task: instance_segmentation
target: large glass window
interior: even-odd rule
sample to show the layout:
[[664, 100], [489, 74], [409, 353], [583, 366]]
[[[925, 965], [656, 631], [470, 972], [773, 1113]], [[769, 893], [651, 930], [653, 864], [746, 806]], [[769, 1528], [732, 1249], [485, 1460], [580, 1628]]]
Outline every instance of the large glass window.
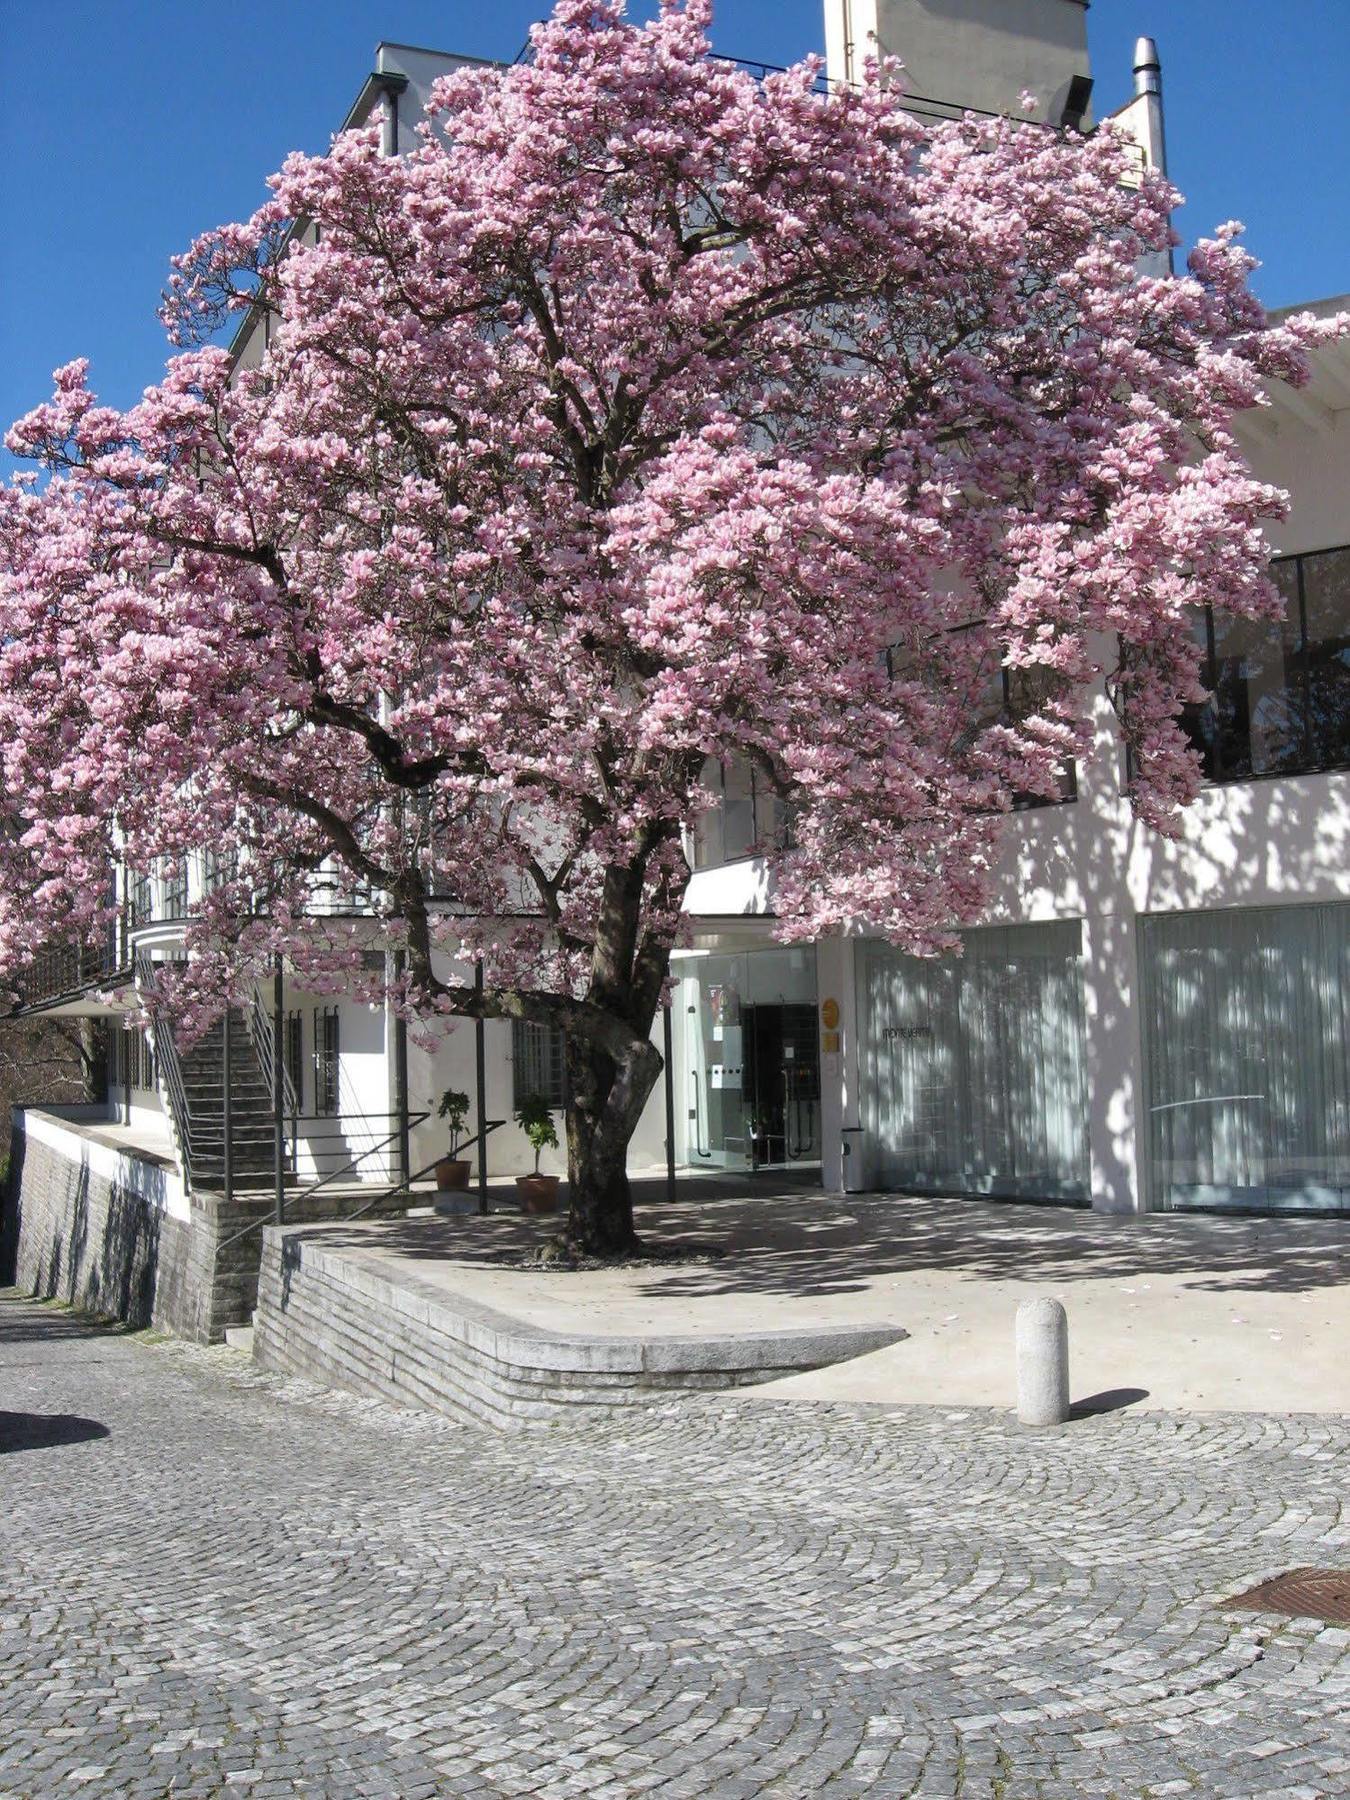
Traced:
[[1350, 905], [1340, 903], [1146, 917], [1141, 922], [1151, 1175], [1155, 1203], [1164, 1208], [1350, 1211]]
[[[1056, 674], [1042, 666], [1011, 667], [1000, 664], [989, 676], [982, 689], [972, 696], [971, 725], [981, 729], [1023, 721], [1041, 708], [1054, 695], [1060, 683]], [[1015, 789], [1010, 796], [1012, 811], [1023, 811], [1077, 800], [1076, 762], [1070, 757], [1061, 763], [1056, 773], [1055, 792], [1050, 795]], [[905, 666], [905, 657], [895, 650], [888, 650], [886, 658], [888, 672], [893, 679]], [[979, 629], [979, 620], [953, 628], [953, 636]], [[987, 654], [991, 662], [996, 653], [991, 645]]]
[[169, 861], [164, 864], [162, 886], [164, 916], [169, 920], [180, 919], [186, 915], [188, 908], [188, 878], [186, 860]]
[[[988, 723], [1022, 721], [1043, 705], [1049, 694], [1051, 679], [1043, 668], [1003, 668], [999, 671], [986, 702]], [[1012, 796], [1012, 810], [1022, 811], [1075, 801], [1077, 797], [1076, 764], [1073, 759], [1067, 759], [1058, 768], [1057, 791], [1054, 797], [1016, 789]]]
[[128, 902], [131, 927], [136, 928], [151, 922], [153, 915], [153, 887], [151, 878], [148, 873], [138, 872], [128, 876]]
[[775, 948], [742, 953], [702, 955], [681, 962], [685, 1077], [687, 1081], [688, 1161], [693, 1165], [743, 1170], [817, 1163], [820, 1158], [820, 1090], [815, 952], [807, 948]]
[[1186, 711], [1187, 728], [1202, 756], [1206, 778], [1219, 782], [1350, 767], [1350, 546], [1275, 560], [1270, 573], [1287, 600], [1284, 619], [1274, 621], [1215, 616], [1209, 609], [1196, 621], [1203, 652], [1203, 674], [1212, 699]]
[[878, 1186], [907, 1191], [1000, 1196], [1085, 1203], [1090, 1193], [1079, 923], [1068, 921], [966, 932], [962, 956], [932, 959], [908, 957], [885, 943], [868, 942], [859, 957], [859, 1008], [862, 1061], [862, 1118]]
[[704, 773], [704, 783], [718, 797], [718, 803], [700, 815], [694, 834], [694, 868], [708, 868], [780, 848], [790, 839], [789, 812], [763, 773], [739, 757], [725, 763], [709, 762]]

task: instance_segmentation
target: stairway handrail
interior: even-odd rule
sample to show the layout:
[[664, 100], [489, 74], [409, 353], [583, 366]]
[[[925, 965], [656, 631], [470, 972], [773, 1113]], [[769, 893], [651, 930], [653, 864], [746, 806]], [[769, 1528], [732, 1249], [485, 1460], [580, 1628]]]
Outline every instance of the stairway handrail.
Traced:
[[[270, 1106], [274, 1109], [276, 1088], [274, 1072], [276, 1051], [271, 1013], [259, 988], [255, 986], [252, 990], [249, 1017], [249, 1031], [266, 1079]], [[281, 1068], [284, 1114], [285, 1118], [295, 1118], [299, 1112], [298, 1099], [290, 1073], [286, 1067], [283, 1050], [281, 1061]]]
[[[184, 1083], [181, 1063], [168, 1021], [157, 1015], [151, 1022], [152, 1044], [168, 1096], [173, 1123], [177, 1131], [184, 1164], [184, 1174], [190, 1190], [193, 1184], [193, 1125], [191, 1108]], [[153, 987], [153, 960], [147, 951], [137, 947], [134, 959], [134, 974], [137, 991]]]

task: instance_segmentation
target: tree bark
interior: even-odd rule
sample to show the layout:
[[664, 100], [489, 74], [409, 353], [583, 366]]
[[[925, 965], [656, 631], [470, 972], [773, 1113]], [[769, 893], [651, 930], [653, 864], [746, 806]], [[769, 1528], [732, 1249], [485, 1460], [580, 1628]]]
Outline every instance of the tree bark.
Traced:
[[627, 1174], [627, 1157], [630, 1140], [662, 1067], [662, 1058], [650, 1043], [635, 1039], [632, 1054], [621, 1063], [592, 1041], [578, 1035], [568, 1037], [567, 1057], [569, 1092], [566, 1119], [568, 1162], [569, 1210], [563, 1236], [567, 1248], [577, 1254], [609, 1258], [640, 1250], [633, 1220], [631, 1192]]

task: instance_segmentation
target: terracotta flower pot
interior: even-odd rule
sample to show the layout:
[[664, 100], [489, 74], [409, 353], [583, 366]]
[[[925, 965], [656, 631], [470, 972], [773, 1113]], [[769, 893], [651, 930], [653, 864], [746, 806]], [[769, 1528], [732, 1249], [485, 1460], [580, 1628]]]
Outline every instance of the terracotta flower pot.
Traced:
[[470, 1170], [470, 1163], [466, 1160], [448, 1157], [440, 1159], [435, 1165], [434, 1170], [437, 1189], [441, 1191], [465, 1191], [469, 1188]]
[[560, 1179], [557, 1175], [530, 1174], [515, 1177], [523, 1211], [537, 1215], [553, 1214], [557, 1209]]

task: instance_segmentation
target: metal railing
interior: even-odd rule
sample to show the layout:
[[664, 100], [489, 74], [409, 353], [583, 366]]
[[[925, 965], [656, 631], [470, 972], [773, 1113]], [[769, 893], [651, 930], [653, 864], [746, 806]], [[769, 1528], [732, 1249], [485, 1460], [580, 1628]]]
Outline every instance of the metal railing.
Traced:
[[[374, 1208], [404, 1192], [411, 1193], [417, 1183], [433, 1173], [443, 1154], [431, 1163], [389, 1187], [381, 1189], [364, 1201], [359, 1207], [335, 1217], [333, 1222], [345, 1222], [363, 1217]], [[273, 1217], [262, 1216], [246, 1225], [219, 1244], [217, 1254], [256, 1231], [277, 1222]], [[505, 1120], [490, 1120], [482, 1130], [458, 1145], [459, 1151], [468, 1151], [505, 1124]], [[342, 1170], [336, 1171], [314, 1186], [301, 1190], [308, 1199], [340, 1174], [347, 1173], [362, 1158], [357, 1158]], [[430, 1115], [425, 1112], [408, 1116], [410, 1126], [424, 1122]], [[386, 1146], [400, 1134], [396, 1131], [380, 1145], [371, 1146], [367, 1154]], [[487, 1211], [480, 1183], [480, 1211]], [[304, 1223], [319, 1223], [316, 1219]]]
[[125, 932], [113, 926], [101, 944], [50, 944], [37, 953], [15, 983], [20, 1005], [26, 1008], [58, 1003], [108, 979], [129, 973]]
[[[255, 987], [251, 996], [248, 1018], [249, 1033], [265, 1077], [269, 1098], [276, 1095], [276, 1060], [278, 1052], [275, 1044], [272, 1014], [260, 989]], [[290, 1072], [285, 1065], [284, 1049], [281, 1054], [281, 1075], [284, 1116], [295, 1126], [299, 1116], [299, 1101]], [[291, 1167], [295, 1167], [295, 1144], [293, 1131], [290, 1153]]]
[[[353, 1219], [361, 1217], [373, 1207], [405, 1190], [411, 1190], [414, 1185], [432, 1173], [443, 1158], [443, 1153], [422, 1169], [370, 1199], [345, 1218]], [[468, 1151], [486, 1140], [491, 1133], [505, 1124], [505, 1120], [489, 1120], [477, 1133], [457, 1146], [457, 1151]], [[480, 1211], [487, 1211], [481, 1178], [480, 1178]]]
[[[184, 1080], [181, 1062], [171, 1029], [161, 1016], [150, 1025], [152, 1046], [158, 1060], [159, 1072], [168, 1097], [171, 1124], [177, 1137], [187, 1186], [192, 1187], [194, 1154], [192, 1113]], [[144, 950], [136, 950], [134, 962], [135, 980], [138, 990], [151, 990], [154, 980], [153, 959]]]
[[[309, 1124], [326, 1124], [342, 1135], [348, 1135], [351, 1127], [376, 1119], [394, 1120], [394, 1129], [384, 1137], [360, 1150], [338, 1169], [331, 1171], [312, 1184], [305, 1185], [302, 1192], [308, 1198], [337, 1182], [358, 1168], [365, 1160], [400, 1140], [405, 1129], [404, 1120], [396, 1113], [363, 1113], [357, 1114], [348, 1113], [295, 1115], [296, 1135], [294, 1150], [298, 1154], [299, 1125], [301, 1117]], [[406, 1129], [410, 1130], [422, 1124], [431, 1116], [426, 1110], [407, 1114]], [[391, 1192], [409, 1183], [401, 1181]]]

